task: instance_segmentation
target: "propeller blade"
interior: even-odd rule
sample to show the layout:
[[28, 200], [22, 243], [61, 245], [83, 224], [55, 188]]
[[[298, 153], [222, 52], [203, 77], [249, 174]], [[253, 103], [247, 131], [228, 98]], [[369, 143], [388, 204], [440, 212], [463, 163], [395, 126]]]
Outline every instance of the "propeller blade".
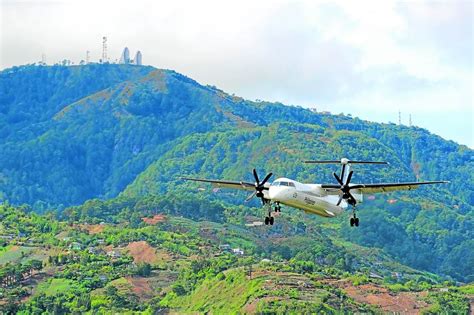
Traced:
[[343, 199], [342, 194], [339, 198], [339, 199], [336, 205], [339, 206]]
[[273, 174], [271, 172], [268, 174], [267, 175], [260, 184], [260, 186], [263, 186]]
[[341, 186], [345, 186], [344, 185], [342, 181], [336, 173], [334, 172], [333, 174], [334, 176]]
[[248, 202], [249, 201], [256, 195], [257, 191], [255, 191], [249, 195], [245, 200], [245, 202]]
[[345, 170], [346, 168], [346, 164], [342, 164], [342, 167], [340, 176], [341, 182], [344, 180]]
[[344, 185], [349, 185], [350, 182], [353, 174], [353, 171], [350, 171], [346, 181], [346, 184]]
[[257, 175], [256, 169], [253, 169], [253, 174], [257, 184], [258, 186], [260, 182], [259, 180], [258, 173]]

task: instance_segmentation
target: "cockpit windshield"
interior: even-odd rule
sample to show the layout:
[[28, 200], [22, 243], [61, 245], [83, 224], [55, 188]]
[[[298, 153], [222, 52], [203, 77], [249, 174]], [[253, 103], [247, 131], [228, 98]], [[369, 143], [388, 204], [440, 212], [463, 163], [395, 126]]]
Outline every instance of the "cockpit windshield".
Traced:
[[272, 183], [271, 186], [284, 186], [295, 187], [295, 184], [293, 182], [281, 181], [276, 181]]

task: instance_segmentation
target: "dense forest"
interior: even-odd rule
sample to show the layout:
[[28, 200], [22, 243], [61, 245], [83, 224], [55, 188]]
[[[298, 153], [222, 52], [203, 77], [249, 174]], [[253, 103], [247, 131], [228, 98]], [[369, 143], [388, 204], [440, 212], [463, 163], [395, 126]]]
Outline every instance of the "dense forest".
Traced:
[[[337, 243], [373, 249], [390, 259], [424, 272], [433, 273], [445, 280], [474, 282], [474, 151], [465, 146], [447, 141], [420, 128], [368, 122], [349, 115], [320, 113], [299, 107], [261, 101], [255, 102], [227, 94], [215, 87], [202, 85], [191, 79], [173, 71], [133, 65], [92, 64], [83, 66], [25, 66], [2, 70], [0, 76], [0, 202], [25, 207], [33, 218], [43, 218], [28, 211], [55, 217], [54, 227], [47, 227], [41, 241], [50, 246], [64, 246], [52, 240], [63, 224], [127, 224], [135, 232], [143, 227], [143, 217], [163, 214], [184, 218], [190, 222], [208, 222], [225, 226], [229, 224], [245, 230], [245, 214], [261, 220], [262, 213], [256, 201], [243, 205], [244, 195], [223, 190], [214, 192], [209, 187], [179, 180], [182, 175], [252, 181], [251, 169], [255, 167], [261, 173], [270, 172], [305, 182], [335, 183], [330, 166], [308, 166], [301, 162], [306, 159], [335, 159], [343, 157], [354, 159], [387, 160], [390, 167], [356, 166], [353, 182], [380, 182], [424, 180], [449, 180], [450, 184], [420, 188], [415, 191], [373, 196], [360, 205], [361, 227], [350, 230], [345, 216], [330, 220], [306, 215], [287, 207], [272, 230], [258, 233], [297, 234], [324, 230]], [[39, 269], [63, 260], [55, 257], [51, 262], [33, 257], [22, 261], [15, 276], [10, 269], [6, 280], [11, 288]], [[280, 259], [291, 261], [299, 249], [314, 245], [308, 237], [302, 241], [270, 247], [269, 252], [261, 248], [255, 252], [259, 258], [275, 251]], [[335, 265], [345, 272], [370, 270], [376, 265], [364, 266], [360, 253], [352, 252], [352, 256], [335, 258], [325, 261], [325, 265]], [[315, 248], [309, 257], [299, 257], [299, 264], [322, 261]], [[165, 297], [166, 308], [187, 301]], [[256, 238], [244, 242], [248, 245], [260, 242]], [[27, 233], [26, 228], [18, 226], [18, 233]], [[433, 279], [425, 282], [435, 284], [443, 280]], [[183, 297], [193, 290], [184, 288]], [[334, 247], [323, 241], [328, 250]], [[246, 233], [235, 233], [243, 238]], [[139, 235], [132, 240], [141, 241]]]

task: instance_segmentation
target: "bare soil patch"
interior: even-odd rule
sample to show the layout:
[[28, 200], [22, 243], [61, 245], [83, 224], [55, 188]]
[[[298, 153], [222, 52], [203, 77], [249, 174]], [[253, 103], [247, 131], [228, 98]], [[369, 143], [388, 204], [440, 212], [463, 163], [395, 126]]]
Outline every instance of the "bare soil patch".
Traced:
[[148, 300], [153, 298], [154, 296], [154, 291], [151, 287], [147, 278], [139, 277], [126, 277], [126, 279], [132, 287], [132, 291], [141, 299], [144, 300]]
[[104, 231], [105, 227], [105, 225], [103, 224], [83, 224], [79, 225], [80, 230], [85, 231], [89, 234], [91, 235], [96, 234], [98, 234]]
[[423, 300], [427, 293], [425, 292], [408, 292], [392, 293], [386, 288], [373, 284], [365, 284], [357, 286], [354, 286], [351, 281], [345, 280], [340, 280], [328, 279], [321, 282], [340, 288], [345, 291], [347, 295], [354, 299], [355, 301], [377, 306], [386, 312], [390, 312], [408, 314], [419, 314], [424, 309], [431, 306]]
[[148, 263], [153, 264], [161, 262], [170, 261], [172, 258], [166, 251], [162, 250], [157, 250], [145, 241], [135, 241], [137, 242], [132, 242], [127, 245], [126, 249], [133, 258], [135, 263]]
[[157, 223], [162, 222], [166, 220], [166, 217], [162, 214], [157, 214], [152, 217], [144, 217], [143, 216], [142, 221], [150, 225], [156, 225]]

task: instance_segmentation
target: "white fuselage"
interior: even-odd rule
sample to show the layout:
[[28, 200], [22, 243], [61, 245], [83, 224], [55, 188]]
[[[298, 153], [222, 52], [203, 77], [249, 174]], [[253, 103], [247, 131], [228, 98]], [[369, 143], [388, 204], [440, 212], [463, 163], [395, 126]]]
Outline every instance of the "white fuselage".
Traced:
[[270, 185], [268, 192], [268, 198], [274, 202], [278, 202], [285, 205], [303, 210], [306, 212], [316, 214], [325, 217], [333, 217], [341, 214], [347, 206], [346, 201], [341, 202], [340, 206], [336, 205], [339, 199], [339, 195], [328, 195], [326, 191], [317, 184], [305, 184], [286, 178], [279, 178]]

